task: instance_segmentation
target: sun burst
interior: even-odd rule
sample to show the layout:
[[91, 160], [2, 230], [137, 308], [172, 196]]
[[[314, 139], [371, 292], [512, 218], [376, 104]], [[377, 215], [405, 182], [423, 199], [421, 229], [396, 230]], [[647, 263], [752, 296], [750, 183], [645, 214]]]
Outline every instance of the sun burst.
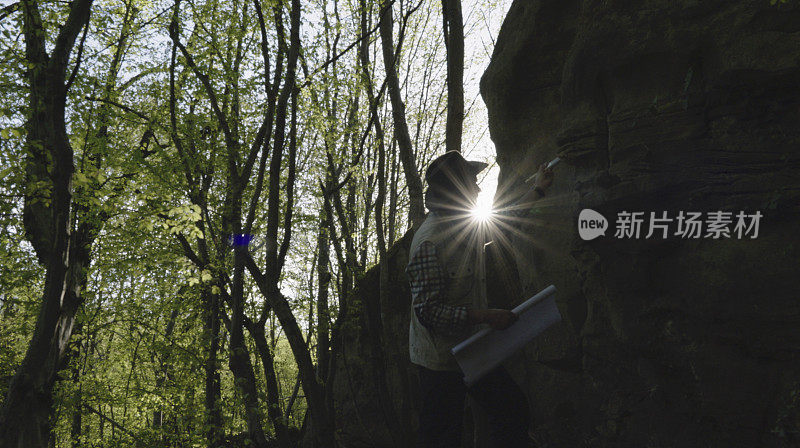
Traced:
[[475, 206], [470, 212], [473, 219], [480, 222], [484, 222], [489, 221], [492, 217], [494, 212], [493, 211], [491, 204], [479, 201]]

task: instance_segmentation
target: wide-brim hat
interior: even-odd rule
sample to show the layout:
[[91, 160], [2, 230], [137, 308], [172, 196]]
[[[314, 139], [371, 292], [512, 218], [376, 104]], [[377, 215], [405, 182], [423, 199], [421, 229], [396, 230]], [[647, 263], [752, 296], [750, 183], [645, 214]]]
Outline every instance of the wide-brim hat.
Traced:
[[467, 161], [459, 151], [451, 150], [433, 160], [428, 167], [425, 174], [425, 179], [430, 183], [442, 178], [442, 176], [452, 179], [456, 176], [462, 176], [468, 174], [476, 175], [488, 167], [487, 163], [479, 161]]

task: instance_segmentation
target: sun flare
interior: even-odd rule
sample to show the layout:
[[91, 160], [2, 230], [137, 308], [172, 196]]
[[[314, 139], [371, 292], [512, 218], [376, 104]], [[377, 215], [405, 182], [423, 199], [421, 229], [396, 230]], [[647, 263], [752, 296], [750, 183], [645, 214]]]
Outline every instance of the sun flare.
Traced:
[[471, 211], [471, 216], [476, 220], [481, 222], [485, 222], [491, 219], [493, 214], [493, 210], [490, 204], [485, 203], [479, 201]]

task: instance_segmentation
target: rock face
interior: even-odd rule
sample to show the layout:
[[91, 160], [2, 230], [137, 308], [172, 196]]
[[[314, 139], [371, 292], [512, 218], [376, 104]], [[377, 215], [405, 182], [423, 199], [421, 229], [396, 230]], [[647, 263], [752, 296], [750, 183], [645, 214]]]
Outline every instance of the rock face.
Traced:
[[[415, 228], [412, 229], [387, 252], [387, 275], [384, 281], [384, 295], [382, 295], [379, 267], [371, 268], [358, 283], [358, 288], [348, 299], [348, 310], [338, 328], [338, 342], [334, 342], [335, 369], [333, 395], [338, 440], [342, 446], [350, 448], [389, 448], [414, 446], [414, 436], [418, 407], [418, 381], [416, 369], [409, 363], [408, 336], [411, 307], [410, 287], [404, 271], [410, 257], [408, 253]], [[502, 303], [496, 302], [494, 306], [510, 308], [515, 300], [521, 298], [519, 281], [512, 257], [498, 246], [490, 245], [487, 254], [490, 277], [487, 290], [500, 291], [494, 299], [509, 299]], [[369, 323], [380, 313], [381, 328], [377, 329]]]
[[[509, 11], [481, 86], [501, 169], [500, 191], [517, 191], [536, 166], [563, 152], [568, 160], [556, 168], [556, 181], [512, 246], [526, 294], [556, 284], [563, 323], [547, 331], [511, 363], [512, 372], [525, 386], [535, 415], [533, 424], [541, 446], [708, 447], [800, 446], [800, 122], [800, 10], [796, 1], [772, 6], [769, 1], [516, 1]], [[673, 218], [689, 212], [733, 212], [730, 238], [692, 238], [676, 237], [677, 222], [673, 221], [665, 239], [659, 231], [647, 239], [650, 211]], [[610, 220], [606, 235], [587, 242], [578, 237], [577, 215], [584, 208], [594, 209]], [[640, 238], [615, 238], [615, 224], [620, 211], [645, 212]], [[762, 214], [758, 236], [738, 238], [733, 231], [738, 212]]]
[[[336, 415], [337, 437], [342, 446], [356, 448], [408, 447], [407, 441], [413, 440], [411, 424], [416, 394], [416, 376], [408, 357], [408, 331], [411, 301], [409, 285], [404, 271], [408, 261], [408, 250], [414, 233], [409, 232], [387, 252], [387, 277], [384, 281], [385, 294], [381, 294], [380, 271], [378, 267], [369, 270], [358, 283], [358, 288], [348, 299], [348, 312], [339, 326], [338, 341], [334, 350], [336, 372], [334, 378], [333, 399]], [[377, 320], [379, 314], [381, 323], [379, 329], [369, 322]]]

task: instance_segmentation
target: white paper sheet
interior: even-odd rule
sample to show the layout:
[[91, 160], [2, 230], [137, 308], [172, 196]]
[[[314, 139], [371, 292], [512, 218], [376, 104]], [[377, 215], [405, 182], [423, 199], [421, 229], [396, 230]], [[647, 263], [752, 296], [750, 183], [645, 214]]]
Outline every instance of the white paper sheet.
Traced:
[[488, 328], [480, 331], [458, 344], [451, 350], [464, 374], [464, 381], [468, 386], [474, 383], [546, 329], [555, 323], [561, 321], [561, 316], [555, 303], [555, 295], [556, 289], [553, 284], [546, 288], [512, 310], [519, 318], [512, 326], [504, 330], [495, 330]]

